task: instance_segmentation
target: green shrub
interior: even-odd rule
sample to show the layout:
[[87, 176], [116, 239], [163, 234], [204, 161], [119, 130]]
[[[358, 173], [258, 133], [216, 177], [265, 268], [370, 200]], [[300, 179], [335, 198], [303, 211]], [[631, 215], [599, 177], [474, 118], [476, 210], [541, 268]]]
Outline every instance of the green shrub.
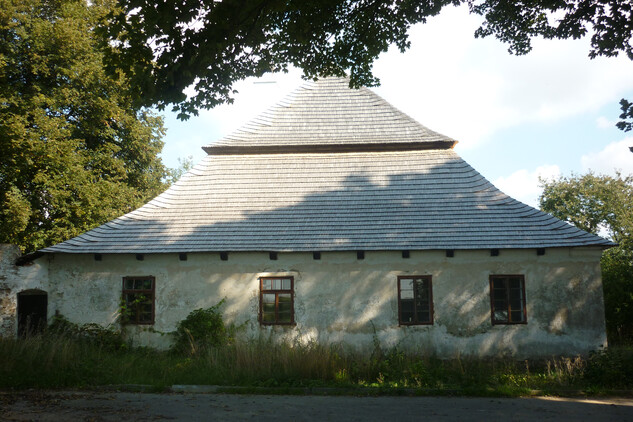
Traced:
[[197, 309], [193, 311], [182, 321], [178, 323], [175, 333], [175, 342], [171, 349], [175, 352], [195, 355], [206, 350], [228, 344], [229, 338], [229, 330], [225, 325], [219, 309], [224, 303], [224, 298], [217, 305], [204, 309]]
[[603, 283], [606, 325], [609, 345], [618, 345], [633, 344], [633, 250], [620, 246], [604, 251], [601, 261], [601, 266]]
[[613, 347], [597, 352], [591, 354], [587, 361], [584, 375], [587, 382], [591, 385], [609, 388], [633, 388], [633, 347], [629, 346], [623, 347]]
[[124, 335], [121, 330], [111, 326], [104, 327], [95, 323], [81, 324], [72, 323], [62, 315], [55, 315], [52, 320], [47, 329], [46, 336], [53, 336], [63, 338], [72, 339], [110, 349], [119, 350], [124, 349], [128, 347]]

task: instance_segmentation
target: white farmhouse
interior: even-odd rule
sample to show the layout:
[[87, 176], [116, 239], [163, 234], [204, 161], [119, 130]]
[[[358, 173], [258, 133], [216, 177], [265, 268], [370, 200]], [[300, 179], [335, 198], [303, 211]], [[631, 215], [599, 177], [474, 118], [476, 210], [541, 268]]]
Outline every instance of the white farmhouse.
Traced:
[[[115, 324], [122, 299], [133, 311], [126, 326], [136, 343], [165, 347], [169, 339], [154, 332], [170, 332], [193, 309], [212, 306], [226, 297], [225, 319], [246, 324], [249, 335], [269, 334], [290, 339], [342, 342], [361, 347], [370, 345], [374, 335], [384, 344], [446, 357], [457, 355], [511, 355], [519, 357], [585, 353], [606, 345], [603, 297], [599, 261], [603, 249], [613, 244], [519, 202], [499, 191], [452, 150], [456, 142], [421, 125], [367, 89], [350, 90], [346, 79], [329, 78], [304, 85], [276, 106], [230, 136], [204, 148], [208, 156], [167, 191], [139, 209], [84, 234], [18, 261], [31, 264], [10, 269], [0, 283], [0, 301], [7, 302], [0, 324], [12, 336], [28, 312], [49, 317], [58, 312], [76, 323]], [[5, 258], [15, 252], [4, 247]]]

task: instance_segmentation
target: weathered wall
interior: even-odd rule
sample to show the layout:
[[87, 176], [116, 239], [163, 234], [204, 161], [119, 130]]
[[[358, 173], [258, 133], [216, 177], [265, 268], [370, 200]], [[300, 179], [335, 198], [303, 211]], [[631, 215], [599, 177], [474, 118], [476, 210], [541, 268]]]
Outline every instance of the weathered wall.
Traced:
[[47, 266], [48, 261], [46, 257], [40, 258], [37, 262], [22, 266], [15, 266], [16, 259], [21, 256], [20, 250], [16, 245], [4, 244], [0, 244], [0, 337], [8, 337], [17, 335], [17, 295], [21, 292], [34, 289], [48, 291], [50, 287], [48, 283]]
[[[370, 346], [375, 332], [384, 346], [394, 345], [444, 356], [467, 355], [502, 355], [525, 356], [585, 353], [606, 345], [605, 327], [599, 261], [601, 249], [547, 249], [545, 256], [537, 256], [534, 250], [502, 250], [499, 257], [491, 257], [488, 251], [456, 251], [454, 258], [446, 258], [444, 251], [412, 251], [410, 259], [403, 259], [400, 252], [366, 252], [364, 260], [358, 260], [353, 252], [322, 253], [322, 260], [313, 260], [312, 253], [280, 253], [277, 261], [271, 261], [267, 253], [230, 253], [228, 261], [221, 261], [217, 253], [189, 254], [187, 261], [180, 261], [177, 254], [146, 255], [143, 261], [136, 260], [134, 255], [103, 255], [102, 261], [95, 261], [93, 255], [73, 255], [57, 254], [51, 258], [49, 276], [52, 287], [49, 296], [49, 315], [57, 310], [74, 322], [107, 324], [116, 322], [123, 276], [156, 276], [156, 322], [152, 328], [167, 333], [192, 310], [213, 305], [225, 297], [224, 316], [237, 324], [247, 322], [247, 332], [252, 335], [270, 331], [287, 338], [315, 339], [326, 342], [344, 342], [360, 347]], [[295, 276], [295, 327], [260, 327], [258, 320], [258, 277], [290, 275]], [[527, 325], [492, 326], [490, 316], [489, 274], [524, 274], [527, 302]], [[432, 275], [435, 317], [433, 326], [402, 327], [398, 325], [397, 304], [397, 275]], [[130, 328], [137, 342], [161, 347], [167, 345], [169, 337], [153, 333], [140, 326]]]

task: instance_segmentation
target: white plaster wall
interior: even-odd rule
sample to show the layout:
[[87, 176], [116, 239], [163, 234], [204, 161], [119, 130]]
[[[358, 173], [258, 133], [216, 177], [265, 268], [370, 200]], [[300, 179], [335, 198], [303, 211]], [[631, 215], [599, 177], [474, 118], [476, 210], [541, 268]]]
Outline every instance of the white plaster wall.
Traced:
[[[72, 321], [80, 323], [95, 322], [105, 325], [116, 322], [123, 276], [156, 276], [156, 321], [152, 329], [159, 332], [169, 332], [194, 309], [212, 306], [225, 297], [224, 315], [227, 322], [246, 323], [246, 333], [253, 336], [270, 332], [282, 338], [344, 343], [361, 348], [371, 347], [374, 331], [383, 345], [432, 353], [444, 357], [460, 355], [510, 355], [518, 357], [586, 353], [606, 345], [604, 313], [599, 262], [601, 250], [592, 248], [548, 248], [544, 256], [537, 256], [535, 250], [500, 250], [500, 256], [491, 257], [488, 251], [456, 251], [453, 258], [446, 258], [444, 251], [412, 251], [410, 259], [402, 259], [400, 252], [365, 252], [365, 260], [358, 260], [353, 252], [323, 252], [321, 260], [313, 260], [312, 253], [279, 253], [276, 261], [270, 260], [267, 253], [230, 253], [228, 261], [221, 261], [217, 253], [188, 254], [187, 261], [180, 261], [177, 254], [147, 254], [142, 262], [133, 255], [105, 254], [99, 262], [91, 255], [56, 254], [50, 261], [49, 314], [57, 310]], [[527, 303], [527, 325], [492, 326], [490, 318], [489, 274], [524, 274]], [[397, 311], [397, 275], [432, 275], [435, 317], [433, 326], [399, 327]], [[292, 275], [295, 281], [295, 327], [260, 327], [258, 322], [259, 290], [258, 277]], [[170, 338], [148, 330], [142, 326], [129, 327], [133, 339], [139, 344], [166, 347]]]
[[[48, 257], [43, 257], [38, 260], [23, 266], [15, 266], [16, 261], [21, 255], [20, 249], [16, 245], [6, 244], [0, 244], [0, 337], [12, 337], [17, 335], [17, 295], [21, 292], [35, 289], [44, 291], [48, 293], [50, 289], [48, 274]], [[49, 306], [48, 311], [49, 319], [52, 314]]]

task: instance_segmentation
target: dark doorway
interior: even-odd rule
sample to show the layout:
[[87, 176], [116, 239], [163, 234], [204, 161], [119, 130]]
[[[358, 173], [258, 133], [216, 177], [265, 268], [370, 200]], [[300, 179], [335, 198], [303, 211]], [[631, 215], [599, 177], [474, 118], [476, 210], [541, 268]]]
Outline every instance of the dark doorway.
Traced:
[[41, 333], [47, 325], [47, 293], [40, 290], [30, 290], [18, 293], [18, 336], [23, 338], [35, 334]]

